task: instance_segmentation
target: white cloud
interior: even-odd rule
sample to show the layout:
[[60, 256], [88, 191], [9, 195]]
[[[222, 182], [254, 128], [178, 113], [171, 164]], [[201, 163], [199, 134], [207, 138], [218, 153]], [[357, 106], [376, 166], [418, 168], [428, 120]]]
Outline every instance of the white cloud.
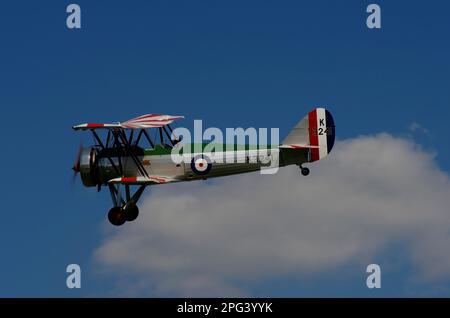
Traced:
[[409, 129], [411, 132], [416, 133], [414, 132], [419, 132], [427, 136], [430, 136], [430, 134], [429, 130], [425, 128], [421, 125], [416, 122], [414, 122], [410, 124]]
[[238, 286], [249, 286], [271, 278], [307, 275], [331, 270], [337, 266], [359, 263], [366, 264], [386, 248], [401, 245], [419, 277], [429, 280], [450, 276], [450, 255], [447, 250], [450, 245], [450, 192], [448, 175], [437, 167], [432, 157], [410, 141], [385, 134], [365, 136], [338, 142], [329, 157], [320, 162], [310, 165], [311, 175], [303, 178], [297, 167], [285, 167], [276, 175], [249, 174], [213, 180], [151, 187], [150, 193], [141, 205], [141, 214], [136, 221], [111, 231], [94, 255], [100, 267], [122, 277], [133, 276], [139, 281], [139, 288], [131, 284], [135, 292], [142, 295], [169, 296], [236, 296], [248, 292]]

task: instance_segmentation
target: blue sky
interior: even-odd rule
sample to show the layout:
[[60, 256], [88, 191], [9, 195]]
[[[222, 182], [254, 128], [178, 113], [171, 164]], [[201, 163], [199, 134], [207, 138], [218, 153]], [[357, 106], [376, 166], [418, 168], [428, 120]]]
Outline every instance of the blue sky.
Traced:
[[[146, 113], [166, 113], [185, 116], [188, 128], [194, 119], [204, 119], [204, 125], [219, 127], [279, 127], [283, 137], [310, 108], [321, 105], [330, 109], [335, 116], [338, 138], [345, 139], [382, 132], [405, 138], [412, 138], [428, 152], [434, 152], [440, 169], [449, 172], [448, 122], [450, 99], [450, 82], [449, 3], [445, 1], [375, 1], [382, 7], [382, 30], [369, 30], [365, 25], [367, 1], [231, 1], [77, 1], [82, 10], [82, 30], [67, 30], [65, 8], [71, 2], [57, 1], [18, 1], [2, 4], [0, 12], [0, 102], [3, 121], [2, 166], [3, 219], [0, 223], [1, 258], [0, 269], [0, 296], [111, 296], [119, 278], [103, 273], [93, 260], [93, 253], [107, 236], [106, 212], [110, 206], [109, 194], [84, 188], [79, 184], [70, 188], [71, 168], [80, 140], [89, 145], [91, 136], [71, 131], [72, 124], [88, 121], [121, 121]], [[252, 296], [376, 296], [449, 295], [450, 281], [428, 284], [410, 283], [415, 270], [397, 248], [393, 246], [378, 257], [392, 265], [384, 279], [386, 287], [378, 291], [368, 291], [362, 283], [366, 275], [349, 265], [308, 277], [286, 278], [273, 277], [252, 284], [247, 289]], [[71, 263], [80, 263], [83, 273], [83, 289], [74, 291], [65, 287], [65, 266]], [[409, 128], [414, 122], [424, 127], [429, 133], [411, 132]]]

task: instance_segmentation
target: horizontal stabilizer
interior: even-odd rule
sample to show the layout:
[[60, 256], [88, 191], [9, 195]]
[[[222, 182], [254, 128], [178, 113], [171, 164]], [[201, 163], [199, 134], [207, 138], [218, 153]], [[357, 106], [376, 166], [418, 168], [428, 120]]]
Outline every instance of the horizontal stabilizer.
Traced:
[[279, 148], [284, 149], [318, 149], [319, 147], [320, 146], [307, 145], [295, 144], [291, 144], [289, 145], [280, 145]]

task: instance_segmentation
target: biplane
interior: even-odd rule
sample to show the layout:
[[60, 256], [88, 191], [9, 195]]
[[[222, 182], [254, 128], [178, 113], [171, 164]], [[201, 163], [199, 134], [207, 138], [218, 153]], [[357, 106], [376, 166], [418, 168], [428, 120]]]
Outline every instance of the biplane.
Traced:
[[[335, 137], [335, 127], [334, 120], [330, 112], [323, 108], [316, 108], [311, 111], [297, 124], [280, 145], [237, 145], [230, 150], [227, 146], [222, 154], [226, 157], [231, 155], [235, 160], [213, 161], [208, 153], [204, 151], [205, 147], [182, 147], [191, 150], [183, 152], [183, 162], [174, 162], [172, 155], [173, 149], [181, 144], [180, 139], [175, 134], [170, 124], [185, 117], [156, 114], [147, 114], [124, 122], [110, 123], [87, 123], [73, 126], [74, 130], [90, 131], [95, 141], [93, 145], [85, 148], [80, 147], [74, 166], [75, 175], [79, 173], [84, 187], [96, 187], [99, 192], [102, 187], [108, 187], [114, 206], [108, 211], [108, 218], [111, 224], [118, 226], [136, 219], [139, 215], [138, 202], [145, 188], [150, 185], [158, 185], [175, 182], [199, 180], [256, 171], [277, 161], [277, 166], [298, 165], [302, 175], [307, 176], [310, 171], [304, 164], [319, 160], [327, 156], [333, 148]], [[265, 160], [259, 159], [263, 150], [265, 154]]]

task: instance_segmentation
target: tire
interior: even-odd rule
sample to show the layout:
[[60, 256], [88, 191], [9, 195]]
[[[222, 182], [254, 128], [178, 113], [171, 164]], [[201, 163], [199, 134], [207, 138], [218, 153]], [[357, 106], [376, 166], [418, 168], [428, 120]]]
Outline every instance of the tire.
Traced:
[[125, 213], [121, 208], [117, 207], [113, 207], [108, 213], [108, 218], [109, 222], [115, 226], [119, 226], [123, 225], [126, 221], [126, 217]]
[[310, 171], [309, 169], [304, 167], [305, 168], [301, 168], [301, 172], [303, 176], [308, 176], [310, 172]]
[[135, 220], [138, 216], [139, 214], [139, 210], [137, 206], [138, 205], [133, 204], [125, 210], [126, 217], [126, 221], [130, 222]]

